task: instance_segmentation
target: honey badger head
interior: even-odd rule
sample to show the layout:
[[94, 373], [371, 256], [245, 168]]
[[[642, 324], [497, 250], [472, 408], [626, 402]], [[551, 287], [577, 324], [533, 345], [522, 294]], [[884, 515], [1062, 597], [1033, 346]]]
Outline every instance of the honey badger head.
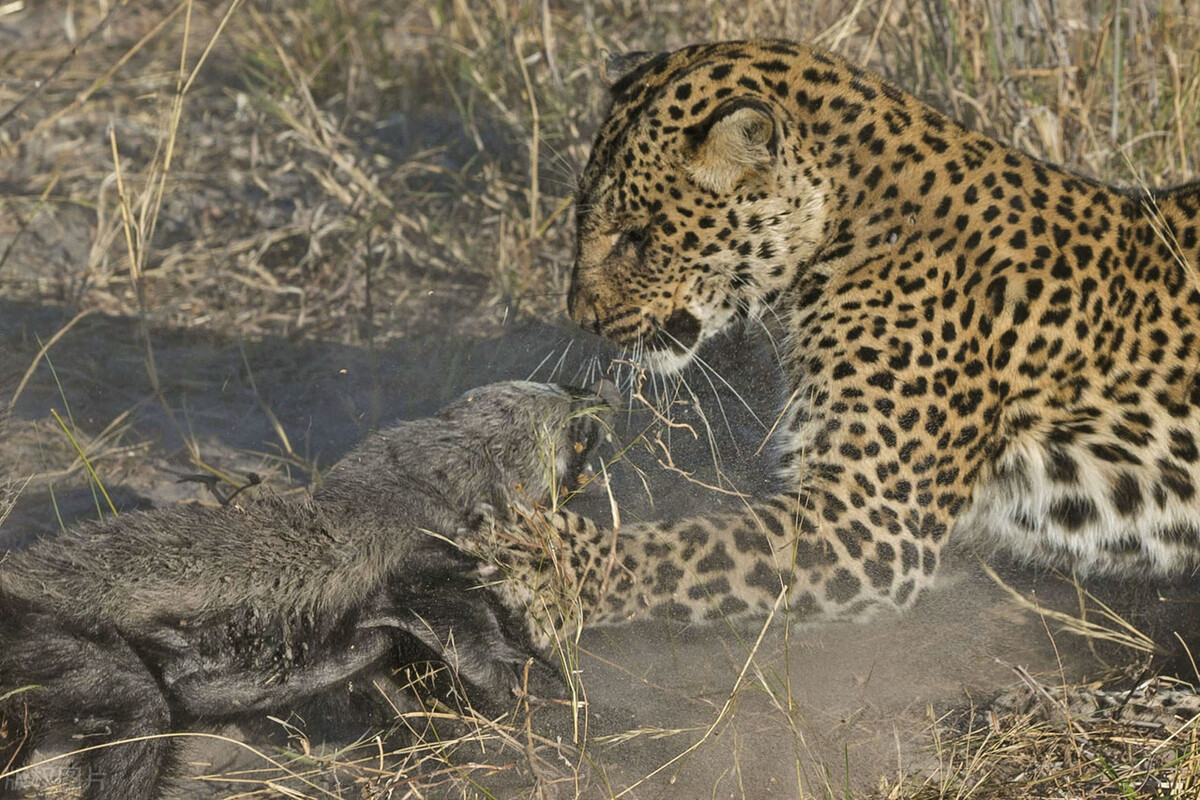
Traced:
[[[408, 520], [416, 527], [452, 536], [457, 530], [475, 527], [480, 511], [506, 516], [512, 507], [524, 512], [550, 503], [556, 495], [575, 489], [590, 453], [602, 435], [607, 404], [593, 393], [550, 384], [506, 381], [469, 391], [445, 407], [436, 417], [406, 422], [373, 434], [330, 471], [316, 497], [322, 503], [352, 504], [349, 513]], [[372, 498], [364, 508], [362, 497]]]
[[504, 501], [527, 511], [531, 506], [550, 504], [555, 496], [577, 488], [586, 470], [587, 460], [606, 429], [606, 414], [612, 407], [594, 392], [557, 385], [526, 382], [508, 382], [493, 384], [468, 392], [442, 410], [438, 418], [463, 431], [479, 447], [479, 452], [505, 489]]

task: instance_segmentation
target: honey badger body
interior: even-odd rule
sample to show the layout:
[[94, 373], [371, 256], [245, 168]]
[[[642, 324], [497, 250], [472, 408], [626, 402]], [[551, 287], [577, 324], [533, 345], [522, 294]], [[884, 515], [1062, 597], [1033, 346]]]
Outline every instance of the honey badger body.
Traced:
[[100, 735], [96, 741], [136, 740], [86, 753], [83, 773], [104, 776], [85, 790], [85, 797], [156, 797], [174, 761], [168, 739], [152, 737], [193, 721], [214, 721], [290, 705], [359, 674], [390, 668], [405, 637], [414, 637], [455, 665], [464, 679], [494, 695], [514, 686], [531, 649], [522, 609], [507, 609], [473, 580], [478, 566], [450, 542], [469, 548], [484, 528], [518, 524], [509, 507], [526, 510], [550, 497], [560, 476], [576, 475], [599, 431], [587, 396], [543, 384], [513, 383], [484, 387], [448, 406], [438, 418], [409, 422], [373, 435], [333, 469], [310, 503], [269, 498], [229, 510], [188, 506], [127, 515], [106, 522], [82, 526], [9, 555], [0, 567], [0, 730], [0, 766], [21, 765], [41, 742], [79, 734]]
[[686, 365], [700, 344], [737, 320], [771, 311], [785, 328], [786, 403], [775, 436], [785, 491], [734, 513], [622, 528], [610, 563], [606, 536], [585, 520], [564, 514], [559, 521], [594, 622], [612, 622], [648, 612], [695, 620], [767, 610], [784, 587], [797, 616], [856, 616], [877, 607], [905, 607], [929, 584], [949, 535], [1092, 574], [1168, 574], [1200, 565], [1200, 499], [1196, 496], [1200, 427], [1200, 296], [1194, 278], [1200, 247], [1200, 183], [1148, 195], [1109, 187], [1066, 172], [970, 131], [868, 72], [816, 49], [779, 40], [701, 45], [662, 55], [626, 57], [578, 191], [578, 244], [568, 303], [574, 320], [618, 344], [643, 352], [647, 365], [669, 373]]

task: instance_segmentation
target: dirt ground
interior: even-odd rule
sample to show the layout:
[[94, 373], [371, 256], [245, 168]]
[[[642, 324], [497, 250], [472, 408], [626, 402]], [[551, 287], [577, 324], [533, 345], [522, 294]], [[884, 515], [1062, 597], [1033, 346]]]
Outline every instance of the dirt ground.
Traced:
[[[1058, 684], [1145, 661], [1129, 650], [1099, 660], [1079, 637], [1058, 632], [1059, 624], [1018, 608], [967, 553], [950, 562], [939, 587], [909, 614], [858, 625], [772, 626], [759, 642], [756, 629], [680, 630], [652, 622], [584, 633], [579, 664], [587, 701], [578, 734], [567, 708], [535, 709], [529, 730], [539, 738], [535, 770], [525, 749], [500, 741], [476, 754], [468, 743], [443, 757], [487, 764], [464, 785], [455, 780], [426, 796], [521, 796], [546, 790], [549, 796], [630, 797], [859, 797], [902, 772], [932, 768], [931, 727], [939, 716], [973, 701], [983, 702], [1017, 679], [1016, 665]], [[190, 452], [227, 474], [260, 473], [279, 491], [306, 481], [306, 473], [281, 451], [276, 424], [303, 457], [327, 466], [356, 441], [372, 408], [384, 419], [424, 415], [462, 390], [497, 378], [549, 377], [547, 343], [572, 332], [542, 325], [514, 325], [491, 337], [396, 341], [370, 355], [358, 348], [272, 340], [227, 343], [173, 332], [155, 335], [164, 406], [147, 381], [134, 321], [92, 316], [59, 340], [53, 352], [54, 372], [30, 383], [19, 404], [14, 437], [23, 458], [72, 460], [44, 409], [69, 409], [78, 429], [89, 436], [109, 494], [120, 510], [179, 502], [211, 502], [200, 485], [175, 483], [177, 475], [195, 471]], [[612, 482], [625, 519], [679, 515], [712, 492], [659, 466], [636, 447], [630, 464], [619, 465]], [[45, 475], [33, 480], [3, 530], [9, 544], [97, 514], [95, 492], [68, 477]], [[764, 481], [764, 462], [744, 443], [762, 439], [760, 425], [727, 389], [716, 396], [706, 386], [699, 396], [703, 409], [725, 408], [729, 419], [713, 423], [724, 481], [745, 491]], [[233, 745], [204, 739], [189, 746], [192, 780], [180, 783], [183, 797], [233, 797], [239, 784], [210, 778], [250, 770], [248, 781], [280, 780], [281, 772]], [[12, 351], [31, 357], [28, 342], [44, 341], [67, 321], [64, 313], [5, 303], [0, 332]], [[1119, 608], [1166, 635], [1180, 627], [1153, 590], [1126, 588]], [[758, 416], [768, 420], [772, 376], [738, 374], [733, 352], [713, 353], [711, 363], [746, 395], [761, 398]], [[1075, 589], [1066, 581], [1010, 569], [1006, 577], [1056, 608], [1072, 610]], [[675, 429], [670, 447], [676, 462], [698, 466], [691, 479], [717, 483], [708, 446]], [[590, 359], [567, 357], [558, 373], [568, 379], [581, 375]], [[630, 438], [646, 424], [645, 413], [624, 419], [623, 435]], [[651, 506], [632, 464], [649, 476], [655, 500]], [[679, 409], [676, 422], [703, 428], [695, 413]], [[585, 510], [603, 518], [607, 499], [595, 498]], [[729, 350], [764, 348], [762, 341], [731, 342]], [[316, 744], [322, 732], [321, 720], [306, 720]], [[1174, 589], [1186, 601], [1188, 586]]]
[[[206, 471], [240, 483], [256, 472], [277, 492], [299, 491], [379, 422], [428, 414], [465, 389], [504, 378], [589, 382], [619, 357], [563, 320], [571, 241], [569, 190], [604, 102], [592, 69], [600, 49], [668, 47], [699, 39], [785, 32], [858, 58], [972, 124], [1101, 177], [1158, 184], [1191, 177], [1200, 120], [1174, 111], [1200, 106], [1196, 12], [1133, 2], [1124, 19], [1121, 146], [1108, 144], [1106, 84], [1114, 17], [1089, 7], [1032, 3], [818, 3], [802, 14], [786, 2], [737, 13], [709, 3], [681, 4], [668, 15], [643, 3], [368, 2], [89, 2], [0, 3], [0, 385], [22, 389], [0, 458], [31, 480], [0, 534], [0, 551], [105, 512], [100, 483], [118, 510], [212, 499], [179, 476]], [[939, 719], [1017, 682], [1017, 666], [1052, 684], [1161, 668], [1195, 679], [1181, 641], [1193, 641], [1195, 586], [1087, 586], [1170, 652], [1157, 657], [1063, 632], [1059, 621], [1018, 606], [969, 553], [955, 553], [936, 589], [909, 614], [859, 625], [683, 630], [647, 623], [583, 633], [578, 666], [587, 705], [539, 707], [495, 724], [447, 722], [439, 735], [343, 750], [319, 748], [320, 721], [310, 720], [315, 751], [249, 737], [258, 752], [218, 739], [191, 741], [181, 797], [887, 797], [939, 770]], [[662, 518], [737, 501], [704, 485], [755, 493], [769, 485], [770, 453], [759, 453], [780, 392], [770, 332], [750, 329], [717, 344], [682, 385], [644, 386], [674, 427], [637, 408], [622, 419], [620, 440], [634, 445], [611, 479], [623, 519]], [[1080, 595], [1070, 580], [999, 564], [1006, 581], [1053, 609], [1078, 612]], [[609, 500], [597, 497], [583, 510], [604, 518]], [[438, 715], [413, 713], [406, 724], [426, 726]]]

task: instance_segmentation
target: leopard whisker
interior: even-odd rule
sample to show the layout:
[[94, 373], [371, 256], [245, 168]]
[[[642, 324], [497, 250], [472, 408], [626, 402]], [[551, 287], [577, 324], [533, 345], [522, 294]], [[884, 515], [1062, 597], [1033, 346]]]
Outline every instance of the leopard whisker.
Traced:
[[[671, 404], [668, 395], [666, 381], [666, 377], [658, 373], [651, 372], [652, 403], [657, 411], [666, 418], [670, 419]], [[672, 427], [668, 426], [666, 432], [668, 449], [671, 443]]]
[[533, 369], [525, 379], [529, 381], [534, 381], [539, 372], [553, 357], [557, 351], [556, 347], [550, 349], [542, 359]]
[[761, 329], [770, 345], [774, 355], [776, 364], [782, 371], [785, 367], [785, 362], [779, 348], [778, 342], [768, 326], [761, 317], [755, 316], [752, 319]]
[[559, 375], [563, 371], [567, 357], [574, 343], [574, 339], [570, 339], [567, 343], [554, 367], [551, 371], [549, 378], [550, 383], [554, 381], [556, 375]]
[[[713, 467], [718, 476], [723, 475], [720, 466], [723, 459], [720, 451], [720, 447], [715, 435], [710, 421], [698, 397], [685, 378], [680, 374], [679, 386], [686, 390], [692, 401], [693, 408], [705, 430], [706, 437], [713, 463]], [[716, 396], [718, 407], [724, 417], [725, 413], [719, 397]], [[732, 429], [726, 416], [725, 418], [726, 424], [732, 438]], [[715, 386], [713, 390], [715, 396]]]
[[[626, 390], [627, 394], [631, 396], [639, 390], [638, 383], [640, 378], [639, 371], [639, 367], [634, 365], [640, 365], [642, 356], [643, 344], [642, 338], [639, 336], [635, 342], [632, 354], [627, 362], [629, 372], [628, 385]], [[627, 411], [627, 425], [631, 423], [633, 407], [631, 403]], [[623, 349], [623, 357], [627, 351]]]
[[[713, 367], [697, 353], [693, 352], [692, 359], [702, 370], [710, 384], [720, 404], [720, 399], [715, 387], [707, 377], [709, 373], [724, 385], [743, 406], [751, 416], [765, 431], [768, 427], [757, 414], [751, 406], [732, 384], [728, 381]], [[664, 331], [665, 335], [673, 341], [682, 346], [675, 337]], [[722, 406], [722, 413], [724, 416], [724, 410]], [[732, 436], [732, 428], [730, 430]]]
[[586, 368], [582, 367], [579, 369], [584, 372], [583, 384], [589, 386], [593, 384], [597, 379], [597, 375], [601, 370], [599, 353], [594, 351], [586, 363]]
[[580, 165], [568, 156], [565, 152], [548, 141], [542, 140], [541, 145], [543, 151], [549, 154], [550, 158], [546, 164], [544, 175], [553, 181], [548, 181], [567, 189], [569, 194], [574, 194], [579, 184]]
[[[683, 382], [682, 376], [678, 375], [672, 376], [667, 376], [662, 376], [663, 386], [663, 396], [661, 413], [666, 417], [671, 418], [671, 414], [676, 400], [679, 396]], [[668, 442], [669, 446], [673, 435], [673, 428], [668, 428], [667, 434]]]

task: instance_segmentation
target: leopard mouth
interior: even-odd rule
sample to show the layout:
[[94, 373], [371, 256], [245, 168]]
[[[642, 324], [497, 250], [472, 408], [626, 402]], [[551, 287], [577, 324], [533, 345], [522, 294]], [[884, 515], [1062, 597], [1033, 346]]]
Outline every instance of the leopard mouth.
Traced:
[[702, 329], [701, 321], [687, 309], [679, 308], [663, 321], [656, 332], [648, 338], [647, 344], [650, 349], [656, 351], [668, 351], [677, 355], [683, 355], [694, 350], [699, 340]]
[[691, 362], [699, 345], [704, 340], [702, 323], [696, 316], [686, 309], [676, 309], [667, 319], [658, 325], [656, 330], [642, 338], [643, 349], [639, 360], [651, 371], [659, 374], [668, 375], [680, 372]]

